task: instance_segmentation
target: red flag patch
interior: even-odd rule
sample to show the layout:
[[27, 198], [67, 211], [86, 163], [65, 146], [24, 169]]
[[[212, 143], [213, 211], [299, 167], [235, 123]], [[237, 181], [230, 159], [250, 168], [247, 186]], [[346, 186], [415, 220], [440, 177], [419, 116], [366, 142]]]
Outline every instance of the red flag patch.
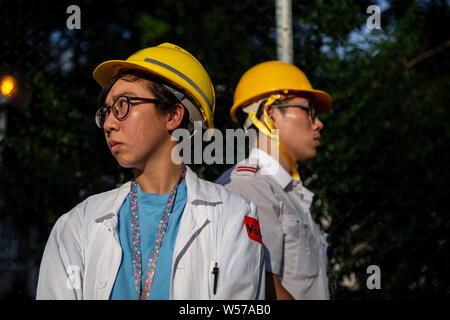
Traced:
[[258, 220], [248, 216], [245, 216], [244, 219], [245, 226], [249, 237], [253, 240], [261, 244], [262, 244], [262, 238], [260, 230], [259, 222]]

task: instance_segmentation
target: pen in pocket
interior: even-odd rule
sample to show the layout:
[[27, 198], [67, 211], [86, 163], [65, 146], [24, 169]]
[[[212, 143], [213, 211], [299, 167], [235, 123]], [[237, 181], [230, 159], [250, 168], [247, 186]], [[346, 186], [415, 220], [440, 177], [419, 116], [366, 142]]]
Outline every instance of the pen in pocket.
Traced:
[[216, 262], [214, 267], [212, 271], [212, 273], [214, 276], [213, 293], [215, 296], [217, 289], [217, 283], [219, 270], [217, 262]]

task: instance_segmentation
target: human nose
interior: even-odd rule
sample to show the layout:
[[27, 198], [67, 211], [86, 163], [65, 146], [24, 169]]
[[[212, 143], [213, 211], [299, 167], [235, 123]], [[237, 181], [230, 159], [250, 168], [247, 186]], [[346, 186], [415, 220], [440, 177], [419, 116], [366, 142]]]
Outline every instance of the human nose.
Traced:
[[324, 126], [323, 124], [318, 117], [316, 117], [313, 124], [314, 126], [314, 130], [320, 131], [322, 130]]
[[109, 113], [107, 116], [103, 125], [103, 129], [108, 133], [114, 130], [119, 130], [119, 122], [113, 114], [114, 113], [110, 112]]

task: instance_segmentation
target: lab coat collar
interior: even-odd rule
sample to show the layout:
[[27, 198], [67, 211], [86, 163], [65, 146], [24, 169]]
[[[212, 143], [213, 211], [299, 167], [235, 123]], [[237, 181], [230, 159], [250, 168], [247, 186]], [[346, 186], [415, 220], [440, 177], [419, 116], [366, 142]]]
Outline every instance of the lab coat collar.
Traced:
[[196, 173], [191, 170], [187, 165], [186, 175], [187, 197], [187, 201], [192, 204], [196, 204], [198, 202], [209, 204], [215, 204], [223, 202], [217, 192], [211, 192], [210, 182], [208, 182], [199, 178]]
[[[187, 200], [189, 203], [194, 205], [199, 204], [216, 204], [222, 202], [219, 196], [216, 192], [211, 192], [211, 191], [207, 182], [199, 178], [196, 173], [191, 170], [187, 165], [187, 167], [185, 179], [186, 179], [187, 195]], [[114, 217], [114, 220], [117, 220], [118, 213], [130, 190], [131, 181], [128, 181], [118, 188], [110, 191], [107, 193], [111, 193], [101, 204], [96, 211], [95, 218], [95, 222], [102, 222], [110, 219]]]

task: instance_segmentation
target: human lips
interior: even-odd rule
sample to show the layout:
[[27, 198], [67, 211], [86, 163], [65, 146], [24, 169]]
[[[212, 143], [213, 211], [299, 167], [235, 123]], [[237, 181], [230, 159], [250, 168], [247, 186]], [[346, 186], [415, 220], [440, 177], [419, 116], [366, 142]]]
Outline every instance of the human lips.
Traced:
[[321, 137], [320, 136], [316, 136], [315, 138], [314, 136], [314, 142], [315, 140], [320, 147], [321, 141]]
[[118, 141], [114, 140], [110, 140], [109, 144], [111, 152], [115, 152], [119, 148], [122, 143]]

